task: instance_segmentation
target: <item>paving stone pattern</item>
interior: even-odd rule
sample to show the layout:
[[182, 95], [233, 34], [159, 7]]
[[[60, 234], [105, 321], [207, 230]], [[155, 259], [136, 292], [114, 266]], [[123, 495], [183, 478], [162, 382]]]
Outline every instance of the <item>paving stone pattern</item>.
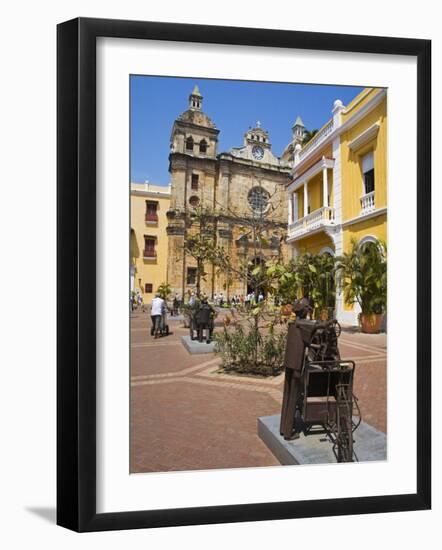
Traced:
[[[150, 316], [146, 313], [134, 312], [131, 321], [131, 473], [194, 470], [243, 467], [276, 466], [279, 462], [260, 439], [257, 432], [257, 417], [276, 415], [280, 413], [282, 395], [283, 375], [270, 379], [259, 379], [248, 377], [217, 374], [218, 359], [214, 354], [190, 355], [181, 342], [181, 336], [189, 334], [180, 321], [169, 318], [170, 335], [155, 340], [150, 334]], [[386, 432], [386, 335], [366, 335], [343, 331], [339, 342], [342, 358], [356, 358], [355, 392], [359, 399], [364, 420], [379, 430]]]

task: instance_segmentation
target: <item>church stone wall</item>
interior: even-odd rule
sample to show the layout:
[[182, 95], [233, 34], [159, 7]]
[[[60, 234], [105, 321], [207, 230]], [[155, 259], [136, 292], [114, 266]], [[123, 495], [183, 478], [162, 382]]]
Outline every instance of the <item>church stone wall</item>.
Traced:
[[[171, 209], [169, 213], [167, 230], [169, 242], [168, 281], [174, 293], [181, 295], [196, 289], [187, 283], [187, 269], [196, 266], [195, 260], [184, 253], [185, 234], [201, 230], [196, 227], [186, 228], [184, 221], [192, 210], [189, 198], [198, 197], [200, 205], [218, 214], [214, 228], [217, 245], [225, 248], [237, 269], [247, 260], [252, 260], [257, 254], [251, 241], [245, 242], [242, 227], [248, 227], [247, 220], [255, 216], [249, 204], [249, 191], [259, 185], [269, 193], [271, 205], [266, 214], [266, 237], [270, 244], [258, 252], [263, 260], [279, 257], [285, 261], [288, 257], [287, 248], [281, 237], [285, 235], [287, 224], [287, 206], [285, 186], [290, 181], [290, 170], [286, 163], [281, 164], [271, 151], [267, 133], [259, 126], [245, 133], [244, 146], [216, 156], [217, 137], [219, 132], [211, 120], [200, 109], [202, 96], [190, 94], [190, 109], [178, 117], [172, 129], [170, 162], [171, 184]], [[205, 265], [206, 277], [201, 283], [201, 291], [211, 297], [215, 293], [223, 293], [226, 298], [235, 294], [245, 294], [248, 290], [245, 281], [237, 276], [232, 283], [228, 284], [227, 275], [210, 265]], [[194, 139], [195, 146], [193, 151], [186, 151], [186, 140], [190, 135]], [[206, 153], [200, 153], [198, 145], [201, 140], [205, 140], [209, 147]], [[263, 148], [261, 159], [254, 159], [253, 152], [257, 145]], [[192, 174], [198, 175], [198, 190], [192, 189]], [[198, 98], [198, 108], [194, 108], [193, 101]]]

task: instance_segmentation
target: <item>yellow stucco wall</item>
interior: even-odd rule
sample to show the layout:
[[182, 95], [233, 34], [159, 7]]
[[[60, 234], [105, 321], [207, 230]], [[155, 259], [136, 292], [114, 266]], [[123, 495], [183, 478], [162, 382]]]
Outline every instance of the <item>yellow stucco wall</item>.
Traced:
[[[383, 243], [387, 243], [387, 214], [383, 214], [378, 216], [364, 220], [360, 222], [344, 227], [343, 234], [343, 244], [344, 252], [350, 250], [352, 238], [359, 242], [366, 237], [374, 237]], [[350, 311], [354, 308], [352, 304], [343, 303], [346, 311]]]
[[[166, 213], [170, 208], [170, 194], [167, 187], [141, 184], [131, 184], [131, 264], [135, 266], [135, 290], [140, 289], [145, 303], [149, 303], [158, 287], [162, 282], [166, 282], [167, 272], [168, 238], [166, 231], [167, 223]], [[143, 259], [144, 243], [144, 236], [151, 236], [156, 238], [156, 259]], [[154, 223], [145, 221], [146, 200], [158, 202], [157, 210], [158, 222]], [[151, 283], [153, 286], [152, 293], [145, 294], [145, 283]]]
[[[322, 171], [313, 177], [308, 183], [308, 197], [310, 209], [310, 213], [316, 210], [323, 206], [323, 178]], [[296, 192], [298, 196], [298, 220], [304, 216], [304, 190], [302, 185]], [[329, 169], [327, 170], [328, 186], [328, 192], [330, 200], [329, 204], [332, 208], [334, 204], [333, 185], [333, 171]]]
[[363, 107], [372, 99], [383, 90], [380, 88], [366, 88], [361, 92], [351, 101], [347, 104], [344, 110], [341, 115], [342, 119], [342, 123], [346, 122], [350, 118], [352, 117]]
[[332, 239], [323, 231], [321, 231], [297, 241], [296, 246], [299, 253], [301, 254], [305, 252], [308, 252], [312, 254], [316, 254], [320, 252], [323, 247], [328, 247], [334, 250], [334, 245]]
[[344, 227], [343, 234], [343, 243], [344, 251], [348, 251], [351, 244], [352, 239], [359, 241], [365, 237], [371, 236], [385, 243], [387, 242], [387, 214], [383, 214], [378, 216], [364, 220], [360, 222]]
[[312, 178], [308, 183], [308, 193], [309, 199], [308, 203], [310, 207], [310, 213], [322, 207], [322, 172]]
[[[352, 239], [360, 240], [369, 235], [387, 244], [387, 214], [386, 210], [376, 215], [357, 219], [362, 213], [361, 197], [365, 194], [362, 167], [362, 157], [369, 152], [373, 152], [375, 180], [375, 210], [387, 208], [387, 99], [385, 94], [377, 105], [352, 125], [351, 118], [358, 114], [371, 100], [375, 100], [378, 95], [383, 93], [382, 89], [366, 88], [341, 113], [341, 124], [349, 123], [350, 128], [340, 134], [341, 178], [342, 236], [342, 248], [344, 252], [349, 250]], [[331, 239], [323, 230], [292, 243], [298, 253], [309, 252], [315, 254], [325, 247], [335, 248]], [[322, 196], [322, 172], [308, 181], [310, 211], [312, 212], [323, 205]], [[333, 170], [328, 170], [328, 180], [330, 200], [330, 207], [339, 208], [334, 199]], [[303, 195], [303, 188], [298, 189], [298, 220], [304, 216]], [[319, 146], [314, 158], [316, 162], [322, 155], [331, 156], [325, 147]], [[348, 312], [354, 310], [354, 305], [344, 303], [344, 310]], [[376, 124], [380, 126], [377, 133], [373, 131]], [[368, 129], [369, 138], [362, 138]], [[355, 140], [361, 137], [359, 146]], [[304, 172], [310, 167], [303, 167]]]
[[[342, 218], [344, 222], [357, 216], [361, 213], [361, 197], [364, 193], [362, 166], [361, 163], [363, 155], [373, 150], [375, 177], [375, 208], [381, 208], [387, 205], [387, 113], [386, 97], [380, 104], [347, 131], [341, 135], [342, 192], [343, 201], [342, 206]], [[378, 134], [357, 150], [351, 150], [348, 144], [376, 123], [380, 124]], [[358, 110], [374, 95], [370, 93], [365, 99], [358, 104], [354, 111]]]

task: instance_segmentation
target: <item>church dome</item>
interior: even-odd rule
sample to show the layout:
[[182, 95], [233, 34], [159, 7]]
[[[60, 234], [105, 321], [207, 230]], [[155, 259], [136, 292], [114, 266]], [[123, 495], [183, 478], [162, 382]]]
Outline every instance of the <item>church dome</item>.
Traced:
[[208, 128], [216, 129], [216, 126], [210, 118], [202, 111], [189, 109], [180, 115], [177, 120], [189, 123]]

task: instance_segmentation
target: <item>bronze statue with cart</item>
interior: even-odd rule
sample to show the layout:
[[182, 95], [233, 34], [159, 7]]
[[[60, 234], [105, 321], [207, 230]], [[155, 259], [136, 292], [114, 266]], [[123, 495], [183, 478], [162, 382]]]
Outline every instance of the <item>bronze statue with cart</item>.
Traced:
[[342, 329], [336, 320], [324, 321], [307, 320], [307, 316], [311, 311], [311, 306], [306, 298], [294, 304], [297, 320], [289, 324], [285, 361], [285, 380], [281, 415], [280, 434], [287, 440], [298, 439], [301, 433], [307, 436], [313, 433], [325, 433], [333, 445], [333, 450], [338, 462], [352, 462], [355, 457], [353, 450], [353, 433], [361, 422], [357, 399], [353, 393], [353, 386], [355, 367], [354, 361], [341, 359], [337, 342]]
[[204, 331], [205, 333], [206, 343], [209, 344], [212, 340], [213, 336], [215, 312], [211, 305], [208, 303], [207, 299], [202, 299], [194, 308], [190, 316], [189, 325], [190, 336], [191, 340], [199, 339], [197, 340], [202, 343], [204, 336]]

